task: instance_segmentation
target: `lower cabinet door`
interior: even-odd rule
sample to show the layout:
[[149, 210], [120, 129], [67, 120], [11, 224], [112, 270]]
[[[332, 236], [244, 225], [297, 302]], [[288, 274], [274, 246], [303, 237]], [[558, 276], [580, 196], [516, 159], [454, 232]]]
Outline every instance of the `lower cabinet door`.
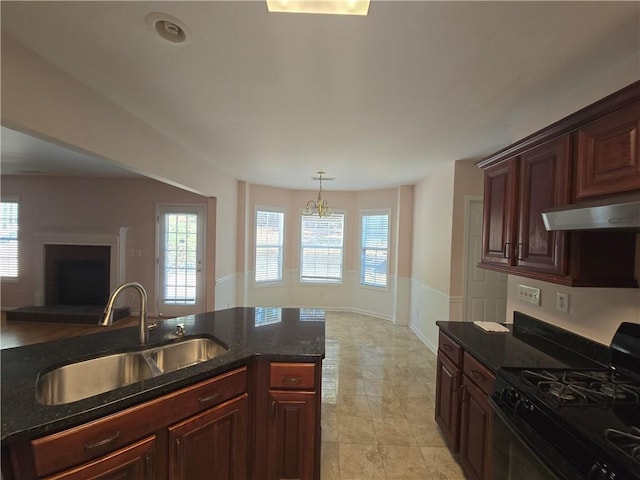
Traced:
[[267, 462], [269, 480], [312, 480], [314, 476], [314, 470], [315, 444], [314, 440], [315, 430], [315, 392], [290, 391], [270, 391], [270, 415], [268, 431], [268, 457]]
[[460, 438], [460, 462], [469, 480], [491, 480], [491, 467], [492, 411], [486, 394], [481, 390], [467, 377], [463, 374], [463, 389], [461, 407]]
[[155, 480], [155, 455], [155, 436], [152, 436], [87, 463], [52, 476], [43, 477], [41, 480]]
[[169, 428], [170, 453], [169, 464], [169, 479], [174, 480], [243, 480], [247, 479], [248, 409], [248, 395], [244, 394], [236, 398], [185, 420]]
[[458, 452], [459, 444], [459, 418], [460, 412], [459, 393], [461, 370], [456, 366], [440, 351], [437, 358], [436, 387], [435, 414], [435, 419], [450, 450], [454, 453]]

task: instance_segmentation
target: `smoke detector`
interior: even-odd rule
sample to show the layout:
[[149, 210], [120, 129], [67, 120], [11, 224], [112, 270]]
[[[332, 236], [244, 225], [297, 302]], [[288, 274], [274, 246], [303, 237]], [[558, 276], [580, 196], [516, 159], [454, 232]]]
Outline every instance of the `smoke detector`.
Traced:
[[181, 44], [188, 43], [191, 39], [191, 33], [185, 24], [177, 18], [167, 14], [158, 12], [147, 14], [145, 22], [150, 31], [155, 33], [168, 42], [175, 44]]

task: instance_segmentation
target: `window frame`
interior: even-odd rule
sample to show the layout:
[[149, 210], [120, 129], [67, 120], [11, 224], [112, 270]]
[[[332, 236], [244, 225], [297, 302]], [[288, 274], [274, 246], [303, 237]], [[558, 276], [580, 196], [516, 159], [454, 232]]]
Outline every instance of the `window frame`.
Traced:
[[344, 284], [344, 278], [345, 274], [344, 269], [345, 255], [347, 232], [347, 214], [345, 210], [333, 210], [333, 216], [342, 216], [342, 240], [340, 248], [340, 278], [333, 280], [322, 280], [318, 278], [309, 278], [307, 279], [303, 277], [303, 258], [305, 246], [303, 244], [303, 221], [304, 217], [321, 218], [316, 215], [304, 215], [301, 208], [299, 215], [300, 221], [299, 232], [299, 271], [298, 280], [299, 284], [304, 285], [340, 286]]
[[15, 283], [19, 281], [21, 272], [20, 251], [21, 251], [20, 244], [21, 237], [20, 232], [20, 228], [21, 206], [20, 197], [15, 195], [7, 195], [0, 198], [0, 203], [13, 203], [17, 204], [17, 228], [15, 241], [16, 243], [16, 274], [9, 276], [0, 274], [0, 281], [10, 283]]
[[[369, 209], [360, 211], [359, 251], [359, 283], [361, 287], [379, 290], [388, 290], [390, 282], [390, 270], [391, 238], [391, 231], [392, 221], [390, 209]], [[387, 228], [386, 251], [386, 258], [385, 285], [365, 282], [365, 275], [363, 257], [364, 259], [365, 250], [374, 248], [364, 246], [364, 218], [367, 216], [387, 216]], [[380, 247], [376, 250], [382, 250]]]
[[[254, 230], [253, 241], [253, 259], [254, 263], [253, 276], [253, 284], [258, 287], [280, 285], [284, 283], [285, 240], [286, 238], [286, 210], [283, 208], [274, 206], [256, 205], [254, 213], [254, 222], [253, 226]], [[262, 212], [277, 213], [282, 215], [281, 245], [279, 246], [280, 250], [279, 279], [267, 280], [257, 280], [257, 263], [258, 235], [257, 220], [258, 212]]]

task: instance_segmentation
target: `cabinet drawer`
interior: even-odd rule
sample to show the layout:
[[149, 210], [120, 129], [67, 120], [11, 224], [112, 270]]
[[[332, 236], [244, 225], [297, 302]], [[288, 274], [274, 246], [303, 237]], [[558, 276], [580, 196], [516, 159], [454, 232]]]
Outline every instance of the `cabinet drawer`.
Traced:
[[439, 336], [439, 350], [443, 352], [456, 366], [460, 366], [462, 364], [463, 354], [463, 350], [460, 345], [455, 342], [449, 337], [445, 334], [440, 331]]
[[495, 381], [495, 375], [471, 355], [464, 351], [464, 365], [463, 370], [464, 374], [478, 386], [482, 391], [488, 395], [493, 393]]
[[246, 366], [238, 369], [174, 392], [167, 395], [108, 416], [31, 442], [38, 476], [43, 476], [90, 461], [130, 444], [154, 431], [246, 392]]
[[226, 373], [209, 380], [200, 383], [186, 389], [180, 400], [181, 407], [184, 411], [191, 412], [198, 412], [226, 401], [243, 393], [246, 391], [247, 383], [246, 367]]
[[107, 478], [132, 478], [150, 480], [155, 478], [154, 472], [155, 468], [154, 462], [155, 450], [155, 436], [151, 436], [140, 441], [111, 453], [91, 462], [43, 479], [44, 480], [82, 480], [98, 478], [102, 479], [106, 475], [112, 475]]
[[315, 363], [293, 363], [271, 362], [270, 367], [270, 388], [293, 389], [311, 389], [315, 388]]

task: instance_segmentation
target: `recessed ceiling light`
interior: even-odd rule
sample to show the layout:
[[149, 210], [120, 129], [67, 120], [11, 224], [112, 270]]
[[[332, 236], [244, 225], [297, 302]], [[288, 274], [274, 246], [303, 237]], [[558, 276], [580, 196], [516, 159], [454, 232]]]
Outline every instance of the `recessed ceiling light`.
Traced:
[[272, 13], [306, 13], [327, 14], [350, 15], [356, 15], [367, 16], [369, 5], [369, 0], [274, 0], [266, 0], [268, 11]]
[[178, 19], [165, 13], [154, 12], [146, 16], [145, 21], [148, 28], [166, 41], [176, 44], [188, 43], [190, 41], [191, 37], [190, 31], [184, 23]]

